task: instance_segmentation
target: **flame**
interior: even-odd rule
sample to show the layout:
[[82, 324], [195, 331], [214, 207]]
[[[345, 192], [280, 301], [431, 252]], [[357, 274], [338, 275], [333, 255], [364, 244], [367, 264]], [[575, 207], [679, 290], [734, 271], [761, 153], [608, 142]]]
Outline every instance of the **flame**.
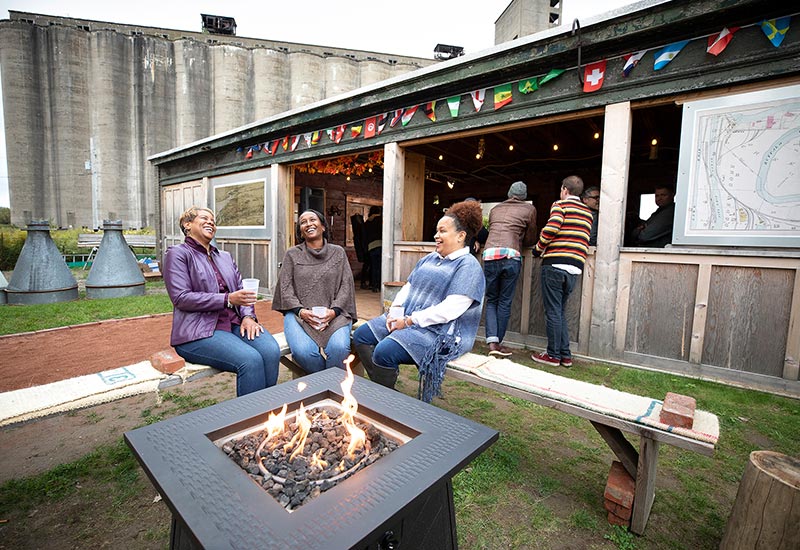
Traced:
[[310, 464], [312, 467], [316, 467], [322, 470], [328, 466], [328, 462], [322, 459], [321, 456], [324, 450], [322, 447], [317, 452], [313, 454]]
[[366, 439], [365, 432], [355, 425], [355, 418], [358, 408], [358, 403], [350, 391], [354, 382], [354, 376], [350, 366], [355, 357], [351, 354], [344, 362], [346, 372], [346, 376], [341, 385], [343, 393], [343, 399], [341, 404], [342, 410], [342, 423], [348, 431], [350, 435], [350, 443], [347, 450], [348, 457], [353, 457], [356, 451], [364, 446]]
[[284, 429], [285, 417], [287, 410], [287, 405], [285, 402], [282, 409], [277, 415], [271, 412], [265, 424], [264, 428], [268, 433], [266, 440], [268, 440], [280, 434]]
[[295, 451], [289, 456], [289, 461], [292, 461], [298, 455], [302, 453], [311, 424], [311, 420], [307, 416], [303, 403], [301, 401], [297, 416], [298, 431], [295, 434], [291, 441], [284, 446], [284, 453], [295, 446]]

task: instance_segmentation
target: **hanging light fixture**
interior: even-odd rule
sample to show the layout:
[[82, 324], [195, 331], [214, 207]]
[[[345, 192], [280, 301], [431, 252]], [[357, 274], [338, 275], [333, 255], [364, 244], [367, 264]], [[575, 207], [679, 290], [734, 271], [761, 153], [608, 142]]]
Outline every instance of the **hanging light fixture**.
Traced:
[[485, 140], [484, 138], [480, 138], [478, 142], [478, 149], [475, 158], [478, 160], [482, 159], [485, 153]]
[[454, 188], [455, 182], [453, 181], [448, 180], [446, 183], [448, 188], [452, 190]]
[[650, 147], [649, 160], [657, 160], [658, 158], [658, 141], [655, 137], [651, 141]]

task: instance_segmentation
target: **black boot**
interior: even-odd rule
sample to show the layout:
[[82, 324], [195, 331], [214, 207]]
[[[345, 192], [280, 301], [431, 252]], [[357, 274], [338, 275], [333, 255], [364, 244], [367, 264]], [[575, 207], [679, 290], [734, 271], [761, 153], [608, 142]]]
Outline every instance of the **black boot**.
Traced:
[[377, 365], [373, 362], [372, 356], [375, 348], [375, 346], [364, 344], [355, 344], [354, 346], [364, 368], [370, 379], [374, 382], [389, 388], [394, 389], [395, 384], [398, 377], [399, 371], [395, 369], [388, 368]]

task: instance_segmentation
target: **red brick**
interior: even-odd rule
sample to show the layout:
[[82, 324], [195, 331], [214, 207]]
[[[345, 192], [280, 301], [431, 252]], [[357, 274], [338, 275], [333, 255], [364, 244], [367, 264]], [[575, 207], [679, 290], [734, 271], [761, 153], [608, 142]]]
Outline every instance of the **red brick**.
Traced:
[[150, 361], [154, 368], [166, 374], [171, 374], [184, 367], [185, 363], [184, 359], [177, 355], [173, 349], [168, 349], [157, 352], [151, 356]]
[[608, 512], [607, 516], [608, 522], [612, 525], [618, 525], [628, 528], [630, 525], [630, 521], [619, 517], [612, 513], [613, 512]]
[[626, 508], [632, 508], [635, 492], [635, 481], [627, 472], [619, 461], [613, 461], [611, 467], [607, 484], [605, 490], [604, 497], [609, 500]]
[[692, 428], [696, 406], [696, 400], [691, 397], [670, 392], [667, 392], [660, 415], [660, 421], [669, 425], [684, 428]]
[[604, 507], [607, 511], [612, 513], [618, 517], [629, 521], [632, 514], [632, 509], [624, 507], [607, 499], [604, 499]]

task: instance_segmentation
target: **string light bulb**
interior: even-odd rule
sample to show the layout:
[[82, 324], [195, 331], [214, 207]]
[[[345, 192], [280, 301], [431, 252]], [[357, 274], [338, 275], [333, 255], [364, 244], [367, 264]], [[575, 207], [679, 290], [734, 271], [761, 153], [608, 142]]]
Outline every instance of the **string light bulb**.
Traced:
[[480, 138], [478, 144], [478, 150], [475, 157], [478, 161], [479, 160], [484, 157], [485, 151], [485, 140], [484, 138]]
[[558, 144], [554, 144], [553, 147], [553, 151], [558, 151], [559, 149], [559, 148]]
[[448, 188], [452, 190], [454, 188], [455, 182], [453, 181], [447, 181], [446, 183]]
[[515, 145], [511, 144], [508, 147], [509, 152], [514, 150], [514, 146]]
[[651, 145], [654, 146], [658, 145], [658, 140], [655, 138], [654, 137], [651, 141]]
[[441, 161], [442, 161], [444, 157], [443, 156], [441, 153], [438, 157], [438, 160]]
[[595, 132], [593, 136], [594, 139], [599, 139], [600, 135], [600, 133], [599, 132]]

